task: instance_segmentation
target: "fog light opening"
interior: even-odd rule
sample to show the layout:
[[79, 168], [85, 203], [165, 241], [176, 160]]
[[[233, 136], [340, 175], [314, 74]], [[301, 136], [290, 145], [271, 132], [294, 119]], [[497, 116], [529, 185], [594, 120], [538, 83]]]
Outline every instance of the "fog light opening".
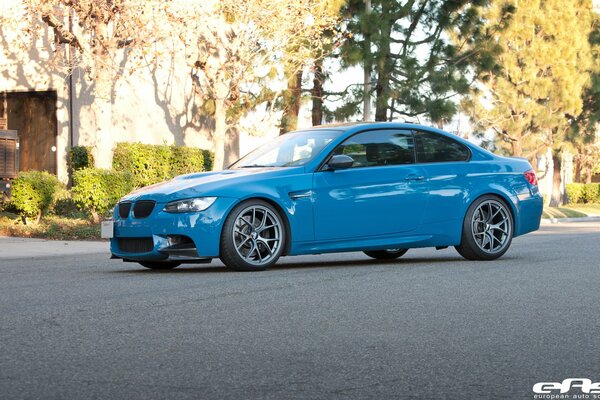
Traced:
[[194, 243], [193, 242], [189, 237], [181, 235], [168, 235], [167, 238], [170, 247], [171, 246], [177, 246], [190, 243]]

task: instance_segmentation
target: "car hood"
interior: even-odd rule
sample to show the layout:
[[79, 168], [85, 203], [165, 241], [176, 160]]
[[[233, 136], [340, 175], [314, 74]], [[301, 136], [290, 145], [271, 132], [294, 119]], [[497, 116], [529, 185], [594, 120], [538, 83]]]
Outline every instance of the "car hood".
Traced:
[[180, 175], [171, 180], [140, 188], [123, 197], [120, 201], [153, 200], [162, 203], [182, 199], [203, 196], [240, 197], [240, 184], [265, 180], [286, 175], [297, 173], [300, 168], [284, 168], [266, 167], [264, 168], [256, 168], [236, 169]]

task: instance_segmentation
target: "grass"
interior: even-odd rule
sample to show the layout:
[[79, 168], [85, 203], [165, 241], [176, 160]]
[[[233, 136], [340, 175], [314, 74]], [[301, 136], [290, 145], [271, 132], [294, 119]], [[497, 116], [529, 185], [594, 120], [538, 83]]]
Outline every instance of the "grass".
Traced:
[[587, 214], [589, 216], [600, 216], [600, 204], [572, 204], [567, 205], [568, 208], [574, 210]]
[[56, 240], [100, 240], [100, 227], [86, 218], [72, 217], [65, 217], [53, 215], [49, 215], [42, 218], [39, 224], [35, 225], [24, 225], [20, 217], [15, 214], [8, 212], [0, 212], [0, 236], [8, 236], [23, 237], [40, 238]]
[[586, 217], [588, 214], [570, 208], [564, 207], [545, 207], [541, 218], [569, 218]]

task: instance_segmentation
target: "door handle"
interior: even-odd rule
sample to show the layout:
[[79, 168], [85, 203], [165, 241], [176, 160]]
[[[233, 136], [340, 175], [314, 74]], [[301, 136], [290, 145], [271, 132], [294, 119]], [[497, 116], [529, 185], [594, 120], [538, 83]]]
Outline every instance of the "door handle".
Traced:
[[423, 176], [418, 176], [414, 174], [412, 174], [405, 177], [406, 182], [407, 181], [420, 181], [425, 179], [425, 177]]

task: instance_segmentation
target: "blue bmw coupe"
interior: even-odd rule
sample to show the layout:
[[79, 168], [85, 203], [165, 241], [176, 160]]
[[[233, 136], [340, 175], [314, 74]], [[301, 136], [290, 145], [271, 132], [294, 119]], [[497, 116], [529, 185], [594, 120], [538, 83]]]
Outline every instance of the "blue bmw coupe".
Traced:
[[324, 126], [285, 134], [248, 154], [223, 171], [188, 174], [163, 183], [143, 188], [124, 197], [116, 207], [110, 229], [112, 257], [135, 262], [152, 269], [171, 269], [183, 263], [205, 263], [218, 256], [228, 267], [238, 270], [262, 270], [276, 263], [280, 256], [353, 251], [361, 251], [375, 259], [397, 259], [411, 248], [455, 246], [460, 255], [472, 260], [493, 260], [504, 254], [515, 237], [538, 229], [542, 212], [542, 197], [539, 192], [535, 173], [527, 160], [498, 156], [456, 136], [439, 130], [412, 124], [390, 123], [359, 123], [339, 126]]

